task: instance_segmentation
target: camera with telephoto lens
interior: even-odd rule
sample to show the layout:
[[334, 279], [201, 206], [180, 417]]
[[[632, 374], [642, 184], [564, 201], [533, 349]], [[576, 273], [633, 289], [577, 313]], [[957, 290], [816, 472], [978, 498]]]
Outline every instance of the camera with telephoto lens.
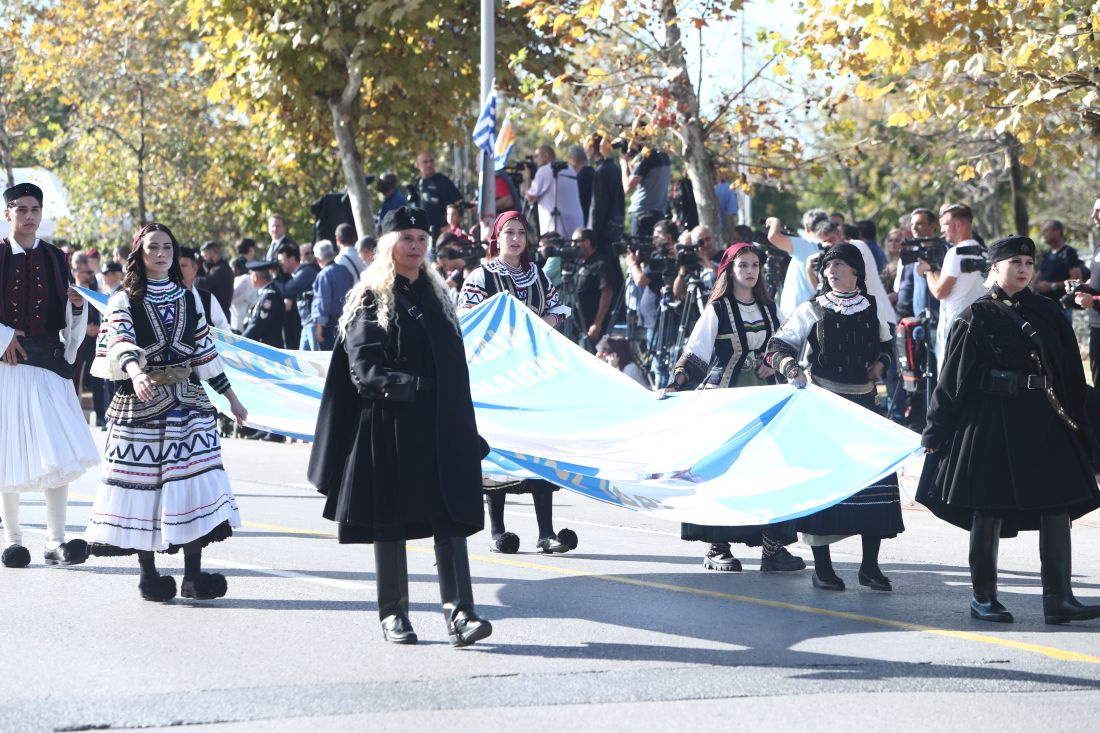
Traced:
[[453, 255], [452, 259], [462, 259], [467, 267], [475, 267], [479, 265], [485, 254], [485, 250], [482, 246], [475, 244], [470, 244], [459, 247], [453, 245], [451, 248]]
[[623, 235], [620, 240], [612, 244], [613, 251], [618, 256], [625, 255], [628, 251], [634, 254], [635, 258], [640, 261], [648, 260], [652, 255], [653, 249], [651, 238], [632, 235]]
[[560, 235], [555, 234], [544, 239], [545, 244], [541, 250], [543, 263], [547, 259], [554, 257], [560, 258], [563, 262], [568, 261], [575, 261], [582, 258], [583, 253], [579, 245], [575, 244], [560, 237]]
[[960, 260], [960, 270], [962, 274], [971, 273], [978, 273], [984, 276], [988, 275], [991, 265], [986, 255], [985, 249], [979, 244], [971, 245], [959, 245], [953, 248], [959, 256], [969, 256]]
[[932, 271], [937, 271], [942, 267], [943, 249], [937, 245], [940, 240], [936, 237], [920, 237], [903, 240], [900, 255], [900, 261], [902, 265], [914, 264], [919, 260], [924, 260]]

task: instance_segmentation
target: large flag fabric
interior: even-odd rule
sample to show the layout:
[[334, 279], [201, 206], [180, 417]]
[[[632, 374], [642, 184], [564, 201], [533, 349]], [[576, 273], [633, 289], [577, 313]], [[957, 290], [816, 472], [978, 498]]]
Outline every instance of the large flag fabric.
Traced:
[[497, 92], [494, 85], [490, 89], [474, 128], [473, 135], [473, 140], [476, 146], [490, 156], [494, 156], [496, 107]]
[[[840, 501], [892, 471], [920, 451], [918, 435], [814, 386], [801, 391], [788, 386], [712, 390], [675, 394], [659, 402], [654, 394], [570, 342], [510, 295], [499, 294], [461, 317], [478, 429], [493, 449], [482, 466], [487, 475], [544, 478], [585, 496], [675, 521], [712, 525], [766, 524], [804, 516]], [[212, 328], [230, 382], [250, 413], [249, 425], [305, 439], [312, 438], [326, 363], [311, 352], [281, 351]], [[97, 308], [104, 309], [106, 297], [80, 290]], [[229, 408], [219, 394], [210, 397], [224, 413]]]
[[499, 171], [506, 167], [508, 159], [516, 141], [516, 136], [511, 124], [510, 119], [506, 118], [501, 125], [500, 130], [496, 137], [494, 152], [494, 156], [495, 170]]

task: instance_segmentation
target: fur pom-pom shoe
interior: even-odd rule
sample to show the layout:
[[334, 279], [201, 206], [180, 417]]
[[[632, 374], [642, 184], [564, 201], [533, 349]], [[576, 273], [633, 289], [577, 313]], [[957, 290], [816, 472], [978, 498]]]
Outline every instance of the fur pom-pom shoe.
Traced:
[[210, 573], [202, 572], [195, 578], [190, 580], [185, 578], [182, 583], [181, 596], [197, 600], [210, 600], [222, 597], [227, 593], [227, 582], [225, 576], [219, 573]]

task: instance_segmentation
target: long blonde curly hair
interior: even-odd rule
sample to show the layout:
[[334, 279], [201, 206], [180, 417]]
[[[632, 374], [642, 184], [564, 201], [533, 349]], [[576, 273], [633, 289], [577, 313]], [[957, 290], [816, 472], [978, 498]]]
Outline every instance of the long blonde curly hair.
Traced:
[[[375, 312], [374, 319], [382, 329], [388, 329], [393, 315], [395, 301], [394, 285], [397, 274], [392, 252], [400, 237], [400, 231], [383, 235], [378, 241], [375, 258], [346, 297], [346, 307], [339, 321], [339, 330], [345, 337], [351, 325], [366, 307], [366, 295], [369, 291], [374, 297]], [[446, 284], [426, 257], [420, 264], [420, 277], [427, 277], [434, 293], [447, 317], [460, 333], [456, 312], [449, 296]]]

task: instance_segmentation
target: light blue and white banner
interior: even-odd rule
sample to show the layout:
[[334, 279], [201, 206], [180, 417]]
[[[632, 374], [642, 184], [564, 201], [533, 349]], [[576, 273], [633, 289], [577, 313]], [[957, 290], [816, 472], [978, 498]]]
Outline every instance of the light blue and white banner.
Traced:
[[[663, 400], [570, 342], [513, 298], [501, 293], [461, 318], [479, 431], [493, 449], [484, 464], [485, 473], [503, 476], [538, 476], [595, 499], [671, 520], [713, 525], [764, 524], [804, 516], [840, 501], [895, 469], [920, 451], [918, 435], [819, 388], [799, 390], [786, 386], [715, 390], [675, 394]], [[213, 329], [230, 382], [250, 413], [249, 425], [307, 439], [312, 436], [326, 366], [314, 353], [277, 350]], [[101, 309], [106, 298], [83, 291]]]

